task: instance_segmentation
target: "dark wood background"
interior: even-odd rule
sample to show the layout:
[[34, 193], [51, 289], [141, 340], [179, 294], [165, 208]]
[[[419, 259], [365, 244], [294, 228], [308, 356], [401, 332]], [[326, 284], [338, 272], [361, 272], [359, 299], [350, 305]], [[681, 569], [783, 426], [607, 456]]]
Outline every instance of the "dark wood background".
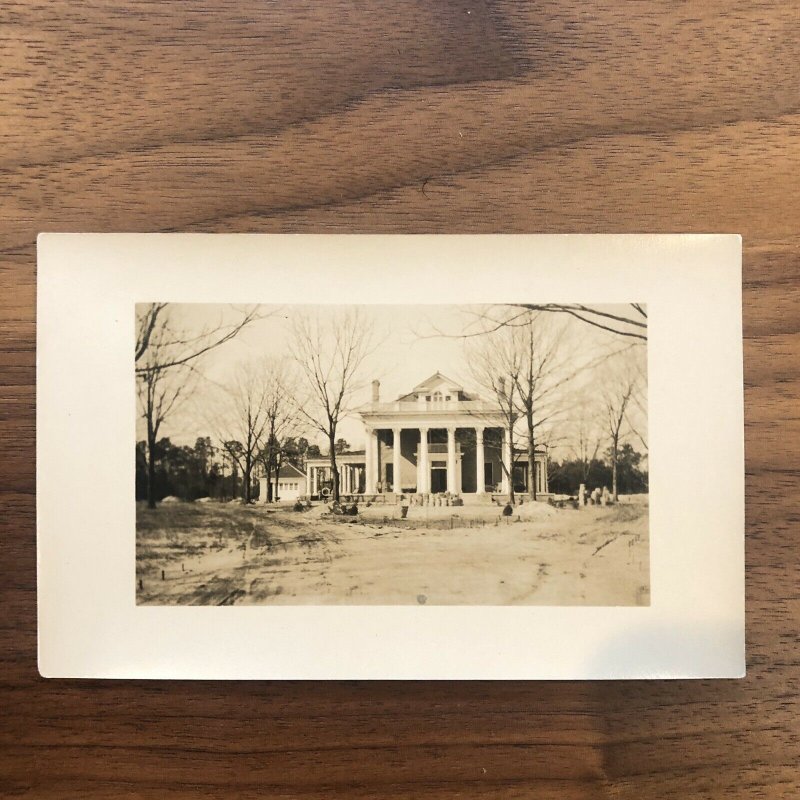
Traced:
[[[800, 5], [796, 2], [427, 2], [378, 2], [235, 0], [5, 1], [0, 10], [0, 793], [29, 798], [409, 797], [454, 798], [771, 798], [800, 796], [798, 628], [800, 289]], [[742, 681], [578, 683], [230, 683], [43, 681], [36, 669], [34, 384], [35, 380], [35, 235], [40, 231], [616, 232], [738, 232], [743, 234], [746, 381], [748, 677]], [[714, 476], [697, 476], [698, 487], [714, 491]]]

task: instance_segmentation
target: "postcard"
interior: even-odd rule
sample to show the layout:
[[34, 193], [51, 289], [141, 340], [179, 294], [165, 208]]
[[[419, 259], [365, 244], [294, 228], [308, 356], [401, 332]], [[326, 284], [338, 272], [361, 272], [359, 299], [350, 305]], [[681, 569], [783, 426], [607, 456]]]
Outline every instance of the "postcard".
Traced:
[[740, 237], [732, 235], [321, 235], [41, 234], [38, 246], [37, 466], [39, 670], [46, 677], [273, 679], [574, 679], [739, 677], [744, 674], [744, 488]]

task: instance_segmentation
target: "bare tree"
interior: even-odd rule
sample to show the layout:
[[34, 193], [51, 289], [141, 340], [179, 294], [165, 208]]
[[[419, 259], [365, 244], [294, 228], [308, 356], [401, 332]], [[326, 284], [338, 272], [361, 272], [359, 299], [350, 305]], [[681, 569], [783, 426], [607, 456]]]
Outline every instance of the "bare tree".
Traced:
[[259, 318], [258, 307], [237, 309], [234, 322], [225, 322], [221, 319], [198, 330], [181, 323], [180, 316], [171, 304], [163, 303], [137, 304], [136, 317], [135, 367], [140, 411], [146, 423], [147, 445], [148, 506], [155, 509], [155, 446], [160, 429], [166, 418], [173, 413], [194, 388], [193, 380], [197, 375], [197, 365], [205, 354], [231, 340], [245, 327]]
[[[508, 392], [499, 399], [488, 366], [501, 367], [505, 380], [514, 374], [514, 393], [520, 420], [524, 420], [526, 432], [525, 446], [528, 458], [527, 492], [532, 499], [536, 498], [535, 456], [537, 446], [546, 441], [553, 445], [558, 439], [554, 431], [557, 419], [571, 412], [577, 401], [564, 389], [580, 375], [592, 372], [605, 361], [629, 350], [640, 350], [647, 337], [647, 314], [644, 304], [631, 303], [624, 307], [553, 304], [503, 304], [471, 307], [467, 312], [472, 321], [457, 333], [448, 333], [432, 325], [432, 333], [420, 334], [422, 338], [437, 336], [463, 339], [468, 345], [473, 372], [480, 385], [489, 390], [501, 409], [507, 406]], [[588, 327], [614, 334], [603, 338], [586, 336]]]
[[636, 378], [636, 384], [631, 397], [628, 421], [632, 434], [639, 440], [645, 452], [649, 451], [647, 429], [647, 386], [646, 363], [643, 359], [638, 359], [632, 367]]
[[296, 376], [285, 359], [265, 361], [268, 387], [265, 406], [267, 422], [263, 444], [258, 454], [258, 459], [264, 471], [267, 483], [267, 497], [263, 499], [268, 502], [273, 502], [273, 475], [277, 476], [283, 463], [285, 442], [301, 433], [302, 429], [299, 423], [299, 409], [297, 401], [297, 383]]
[[537, 447], [553, 434], [552, 427], [556, 419], [571, 410], [564, 389], [579, 371], [571, 346], [565, 342], [565, 325], [557, 323], [546, 314], [525, 310], [523, 315], [514, 315], [505, 310], [505, 319], [516, 317], [508, 324], [497, 324], [504, 318], [497, 316], [497, 309], [480, 310], [483, 334], [467, 337], [468, 357], [474, 377], [479, 385], [490, 392], [495, 405], [503, 417], [506, 434], [512, 443], [512, 461], [509, 477], [513, 489], [513, 467], [518, 460], [517, 452], [526, 452], [528, 464], [526, 491], [531, 499], [537, 498], [535, 467]]
[[[579, 304], [520, 304], [521, 308], [534, 311], [566, 314], [588, 325], [625, 337], [643, 342], [647, 342], [647, 314], [645, 305], [640, 303], [628, 303], [627, 308], [627, 313], [615, 313], [602, 306], [591, 306]], [[509, 324], [515, 324], [513, 318]]]
[[640, 388], [642, 373], [638, 361], [629, 353], [611, 364], [603, 393], [607, 430], [609, 438], [612, 473], [612, 495], [615, 503], [618, 499], [618, 491], [617, 478], [619, 449], [626, 435], [632, 430], [629, 419], [631, 414], [631, 403]]
[[241, 308], [232, 307], [238, 314], [233, 322], [224, 322], [222, 316], [214, 323], [208, 324], [196, 331], [180, 326], [172, 312], [172, 304], [164, 303], [137, 304], [137, 331], [135, 349], [136, 374], [139, 375], [153, 368], [154, 361], [161, 370], [189, 364], [232, 339], [245, 327], [260, 318], [258, 305]]
[[271, 390], [271, 377], [263, 362], [240, 364], [230, 385], [222, 390], [221, 401], [215, 411], [216, 434], [227, 454], [242, 476], [242, 502], [247, 505], [252, 499], [252, 475], [263, 446], [269, 423], [269, 401]]
[[535, 500], [537, 496], [535, 473], [535, 456], [539, 431], [546, 425], [551, 424], [556, 416], [564, 414], [568, 410], [561, 389], [577, 374], [571, 353], [564, 345], [564, 327], [555, 324], [543, 314], [529, 311], [524, 325], [513, 328], [512, 341], [520, 352], [521, 364], [517, 379], [517, 396], [521, 414], [525, 424], [528, 461], [527, 490], [530, 498]]
[[310, 425], [325, 436], [329, 445], [329, 455], [333, 484], [333, 499], [338, 501], [341, 492], [336, 457], [336, 441], [339, 422], [351, 412], [351, 404], [355, 392], [363, 386], [359, 373], [364, 360], [372, 351], [374, 344], [374, 329], [357, 307], [351, 307], [324, 320], [317, 316], [299, 315], [293, 321], [294, 358], [307, 381], [308, 401], [301, 404], [301, 413]]
[[137, 382], [137, 392], [141, 414], [146, 424], [147, 464], [147, 495], [148, 507], [152, 509], [156, 508], [155, 482], [156, 466], [156, 445], [163, 422], [192, 391], [195, 375], [191, 369], [184, 367], [177, 369], [161, 369], [155, 365], [139, 374]]
[[517, 332], [512, 328], [494, 331], [493, 333], [470, 341], [467, 348], [470, 369], [476, 383], [489, 393], [494, 407], [493, 412], [498, 412], [502, 420], [504, 433], [507, 439], [510, 456], [508, 464], [505, 457], [501, 457], [501, 469], [507, 478], [510, 502], [514, 502], [515, 496], [513, 476], [516, 459], [515, 455], [520, 449], [516, 444], [519, 415], [518, 392], [524, 367], [524, 353]]
[[602, 415], [604, 410], [597, 410], [597, 400], [593, 390], [586, 391], [578, 398], [577, 413], [568, 423], [572, 429], [569, 446], [573, 459], [581, 464], [581, 482], [587, 484], [592, 463], [597, 459], [600, 447], [605, 437], [604, 426], [597, 421]]

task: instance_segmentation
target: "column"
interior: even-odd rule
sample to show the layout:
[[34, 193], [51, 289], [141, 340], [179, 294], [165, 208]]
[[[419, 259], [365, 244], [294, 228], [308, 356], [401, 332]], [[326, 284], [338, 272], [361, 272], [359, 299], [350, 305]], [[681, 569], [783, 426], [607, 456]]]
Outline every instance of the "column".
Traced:
[[306, 488], [306, 492], [309, 496], [313, 493], [312, 478], [312, 474], [313, 468], [309, 465], [307, 465]]
[[395, 494], [399, 494], [402, 490], [401, 473], [401, 437], [402, 429], [396, 428], [393, 431], [393, 490]]
[[[374, 432], [373, 441], [373, 491], [377, 491], [377, 484], [381, 476], [382, 470], [380, 460], [380, 442], [378, 434], [380, 432], [376, 429]], [[382, 485], [381, 492], [385, 491], [385, 486]]]
[[366, 427], [365, 432], [366, 437], [365, 454], [365, 494], [375, 494], [375, 481], [374, 476], [375, 472], [374, 457], [374, 443], [375, 439], [374, 430]]
[[507, 430], [503, 427], [502, 456], [502, 462], [504, 466], [502, 470], [502, 484], [501, 491], [505, 494], [509, 494], [511, 485], [510, 478], [510, 471], [512, 470], [511, 445]]
[[425, 493], [429, 491], [429, 468], [428, 445], [427, 439], [428, 433], [428, 428], [420, 428], [420, 440], [418, 452], [417, 475], [417, 493]]
[[484, 429], [480, 427], [475, 428], [476, 442], [476, 491], [479, 495], [485, 493], [485, 465], [484, 442]]
[[456, 470], [455, 432], [457, 430], [453, 427], [447, 427], [448, 436], [447, 463], [447, 489], [450, 494], [458, 494]]

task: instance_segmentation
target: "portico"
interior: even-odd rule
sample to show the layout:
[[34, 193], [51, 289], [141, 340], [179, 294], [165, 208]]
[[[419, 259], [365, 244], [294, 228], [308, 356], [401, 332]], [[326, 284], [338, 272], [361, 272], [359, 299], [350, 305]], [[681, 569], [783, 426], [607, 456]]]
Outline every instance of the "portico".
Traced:
[[[497, 405], [468, 392], [456, 382], [437, 372], [395, 401], [381, 402], [379, 382], [373, 381], [372, 401], [358, 411], [365, 427], [367, 464], [365, 493], [395, 492], [424, 494], [448, 492], [452, 495], [497, 493], [509, 494], [510, 481], [525, 478], [527, 456], [515, 453], [514, 463], [520, 476], [516, 476], [504, 417]], [[535, 462], [537, 489], [546, 494], [546, 453], [537, 453]]]
[[[373, 381], [372, 400], [358, 411], [365, 433], [365, 450], [357, 453], [348, 453], [336, 456], [342, 495], [421, 494], [480, 495], [509, 493], [512, 479], [516, 490], [522, 490], [527, 480], [527, 454], [515, 453], [512, 465], [512, 448], [506, 431], [504, 417], [496, 405], [467, 392], [458, 384], [438, 372], [395, 401], [381, 402], [379, 382]], [[309, 494], [323, 497], [330, 488], [330, 463], [325, 457], [309, 460]], [[534, 467], [537, 492], [547, 494], [547, 461], [545, 452], [536, 452]]]
[[[508, 492], [508, 474], [500, 465], [503, 436], [502, 427], [488, 428], [483, 425], [464, 426], [431, 419], [412, 427], [409, 420], [404, 427], [384, 427], [379, 424], [364, 428], [367, 444], [365, 452], [366, 494], [376, 494], [384, 492], [405, 493], [449, 493], [453, 495], [465, 493]], [[492, 439], [491, 452], [487, 461], [485, 440], [487, 429]]]

